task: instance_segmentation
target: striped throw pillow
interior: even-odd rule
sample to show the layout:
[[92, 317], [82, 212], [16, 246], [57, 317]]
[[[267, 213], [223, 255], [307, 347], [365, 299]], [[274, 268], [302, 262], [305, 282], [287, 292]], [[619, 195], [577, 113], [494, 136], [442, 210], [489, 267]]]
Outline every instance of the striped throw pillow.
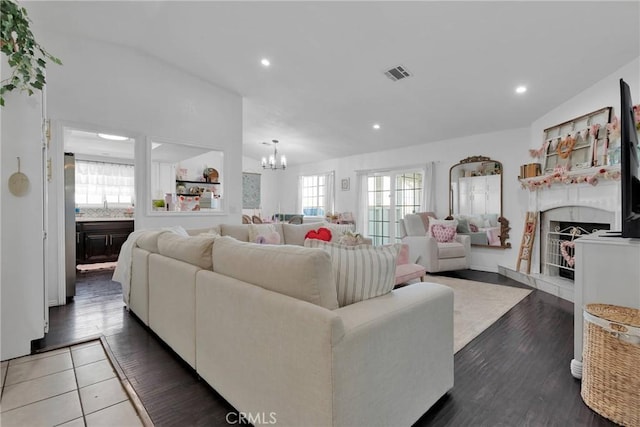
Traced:
[[386, 294], [392, 290], [395, 284], [396, 259], [401, 248], [401, 244], [378, 246], [363, 245], [353, 246], [347, 246], [318, 240], [306, 239], [305, 247], [320, 248], [328, 252], [331, 257], [333, 270], [336, 281], [338, 303], [340, 307], [371, 298]]

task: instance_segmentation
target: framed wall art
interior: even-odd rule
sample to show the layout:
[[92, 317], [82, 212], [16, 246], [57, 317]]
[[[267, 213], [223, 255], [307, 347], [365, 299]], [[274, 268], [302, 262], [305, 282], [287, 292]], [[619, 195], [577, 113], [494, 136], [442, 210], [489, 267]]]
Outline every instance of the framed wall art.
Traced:
[[244, 209], [259, 209], [261, 206], [261, 174], [255, 173], [249, 173], [243, 172], [242, 177], [243, 178], [242, 185], [243, 190], [242, 207]]

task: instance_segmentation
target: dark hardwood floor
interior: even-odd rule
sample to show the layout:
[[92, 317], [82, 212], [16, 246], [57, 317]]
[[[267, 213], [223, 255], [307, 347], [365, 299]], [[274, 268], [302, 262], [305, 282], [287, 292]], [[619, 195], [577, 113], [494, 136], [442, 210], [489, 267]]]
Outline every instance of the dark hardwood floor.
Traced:
[[[573, 304], [534, 289], [531, 294], [455, 355], [455, 384], [453, 389], [426, 413], [414, 426], [610, 426], [614, 424], [590, 410], [580, 398], [580, 383], [570, 375], [569, 365], [573, 352]], [[235, 410], [217, 393], [203, 381], [147, 328], [125, 309], [122, 300], [120, 285], [110, 280], [112, 271], [78, 274], [77, 294], [72, 303], [50, 309], [50, 330], [46, 337], [34, 343], [34, 352], [104, 334], [111, 351], [143, 403], [156, 426], [227, 426], [226, 414]], [[466, 270], [447, 274], [448, 276], [518, 287], [527, 287], [497, 274]]]

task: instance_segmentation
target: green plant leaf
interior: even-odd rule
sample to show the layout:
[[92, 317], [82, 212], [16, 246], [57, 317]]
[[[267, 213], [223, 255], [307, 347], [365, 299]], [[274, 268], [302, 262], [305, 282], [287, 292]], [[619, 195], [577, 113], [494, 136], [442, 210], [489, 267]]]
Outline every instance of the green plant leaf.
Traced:
[[[48, 53], [44, 48], [37, 43], [30, 28], [31, 21], [28, 16], [26, 8], [18, 6], [14, 0], [0, 0], [0, 47], [0, 51], [7, 57], [7, 61], [12, 71], [11, 76], [2, 82], [0, 89], [0, 94], [18, 89], [30, 95], [34, 93], [33, 89], [42, 90], [46, 82], [44, 72], [48, 60], [62, 66], [61, 60]], [[3, 96], [0, 100], [1, 107], [5, 105]]]

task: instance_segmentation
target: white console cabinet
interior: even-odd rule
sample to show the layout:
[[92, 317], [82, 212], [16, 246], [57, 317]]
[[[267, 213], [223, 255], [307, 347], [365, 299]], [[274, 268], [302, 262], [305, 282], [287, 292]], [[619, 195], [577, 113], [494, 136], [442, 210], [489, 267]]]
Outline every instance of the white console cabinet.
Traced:
[[595, 303], [610, 304], [640, 309], [640, 239], [632, 239], [616, 237], [607, 237], [605, 232], [600, 232], [580, 238], [575, 241], [575, 284], [574, 307], [574, 358], [571, 362], [571, 372], [574, 377], [582, 378], [583, 322], [583, 309], [586, 304]]

